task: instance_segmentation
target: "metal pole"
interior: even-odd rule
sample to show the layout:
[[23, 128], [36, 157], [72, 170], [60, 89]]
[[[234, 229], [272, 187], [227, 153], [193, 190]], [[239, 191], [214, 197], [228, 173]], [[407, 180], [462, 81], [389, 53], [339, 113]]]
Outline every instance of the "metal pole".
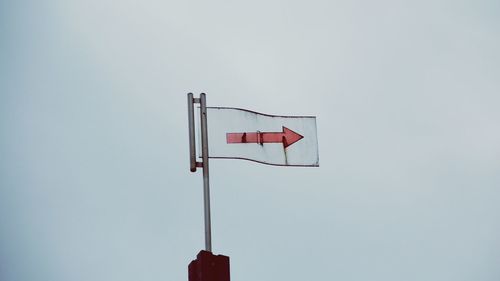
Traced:
[[206, 101], [206, 97], [205, 93], [200, 93], [200, 108], [201, 112], [200, 116], [201, 122], [201, 138], [202, 148], [203, 170], [204, 201], [205, 235], [205, 250], [212, 253], [211, 234], [210, 204], [209, 176], [208, 139], [207, 118]]
[[188, 93], [187, 97], [188, 107], [188, 119], [189, 141], [190, 163], [190, 171], [192, 172], [196, 172], [196, 155], [195, 134], [194, 113], [194, 102], [193, 95], [192, 93]]

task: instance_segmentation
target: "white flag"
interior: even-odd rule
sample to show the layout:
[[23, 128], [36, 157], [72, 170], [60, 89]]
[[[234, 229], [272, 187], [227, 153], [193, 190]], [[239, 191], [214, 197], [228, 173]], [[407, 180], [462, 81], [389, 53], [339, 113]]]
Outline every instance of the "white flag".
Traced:
[[264, 114], [242, 109], [222, 107], [207, 107], [209, 158], [245, 159], [271, 165], [286, 166], [319, 166], [318, 146], [317, 139], [316, 118], [309, 116], [277, 116]]

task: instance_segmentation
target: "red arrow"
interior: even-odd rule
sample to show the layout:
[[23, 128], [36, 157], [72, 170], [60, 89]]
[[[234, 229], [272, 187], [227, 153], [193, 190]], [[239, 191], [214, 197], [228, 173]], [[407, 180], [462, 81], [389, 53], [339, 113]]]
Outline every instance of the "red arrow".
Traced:
[[257, 143], [262, 145], [265, 143], [282, 143], [285, 148], [289, 146], [303, 138], [303, 136], [283, 126], [283, 132], [254, 132], [232, 133], [226, 133], [226, 139], [228, 144], [241, 143]]

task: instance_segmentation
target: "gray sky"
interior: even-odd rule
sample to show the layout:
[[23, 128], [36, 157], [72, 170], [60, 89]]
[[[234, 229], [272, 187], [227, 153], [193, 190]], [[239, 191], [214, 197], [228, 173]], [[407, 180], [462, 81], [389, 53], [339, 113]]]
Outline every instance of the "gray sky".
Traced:
[[207, 92], [208, 105], [240, 107], [271, 114], [317, 116], [321, 168], [280, 168], [243, 161], [211, 160], [214, 252], [231, 256], [231, 273], [233, 281], [317, 280], [452, 281], [498, 281], [500, 277], [500, 27], [500, 1], [177, 1], [50, 0], [46, 1], [0, 1], [0, 280], [5, 281], [66, 281], [187, 280], [187, 265], [204, 246], [201, 173], [190, 174], [188, 159], [186, 92]]

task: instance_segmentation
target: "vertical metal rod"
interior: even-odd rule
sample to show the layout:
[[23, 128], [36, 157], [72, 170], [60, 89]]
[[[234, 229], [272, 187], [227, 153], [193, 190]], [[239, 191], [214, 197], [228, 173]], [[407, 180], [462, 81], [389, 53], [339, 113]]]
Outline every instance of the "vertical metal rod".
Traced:
[[206, 101], [206, 97], [205, 93], [200, 93], [200, 105], [201, 131], [202, 154], [203, 164], [203, 175], [204, 197], [205, 236], [205, 247], [207, 252], [212, 252], [211, 233], [210, 205], [209, 173], [208, 142], [207, 116]]
[[192, 172], [196, 172], [196, 153], [195, 134], [194, 113], [194, 104], [193, 95], [192, 93], [188, 93], [187, 97], [188, 107], [188, 118], [189, 142], [190, 164], [190, 171]]

